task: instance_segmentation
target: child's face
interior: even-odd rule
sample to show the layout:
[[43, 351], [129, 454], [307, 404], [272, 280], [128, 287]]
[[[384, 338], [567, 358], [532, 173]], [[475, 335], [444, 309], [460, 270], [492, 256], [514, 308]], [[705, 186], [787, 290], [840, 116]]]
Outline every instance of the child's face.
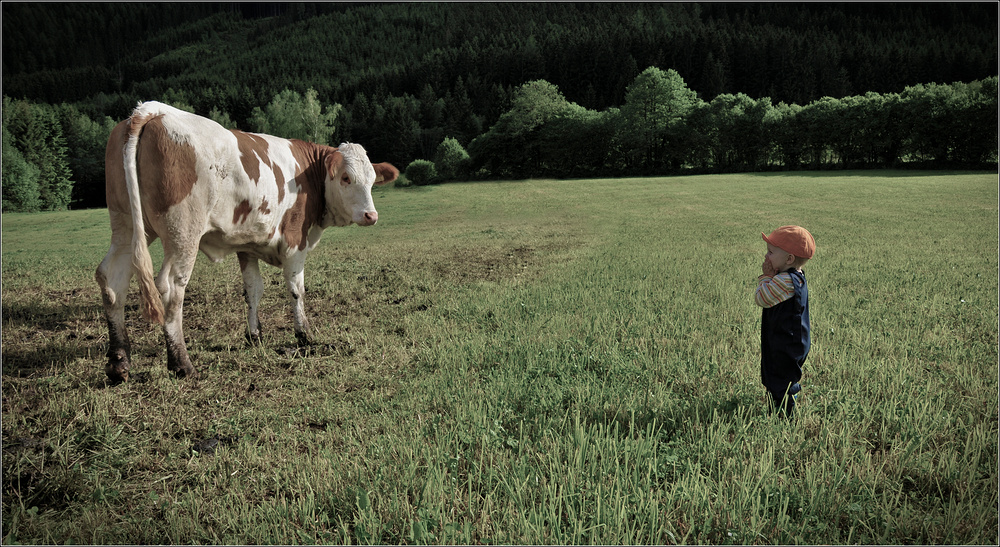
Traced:
[[765, 258], [772, 266], [776, 272], [781, 272], [787, 270], [796, 260], [794, 255], [770, 244], [767, 244], [767, 251]]

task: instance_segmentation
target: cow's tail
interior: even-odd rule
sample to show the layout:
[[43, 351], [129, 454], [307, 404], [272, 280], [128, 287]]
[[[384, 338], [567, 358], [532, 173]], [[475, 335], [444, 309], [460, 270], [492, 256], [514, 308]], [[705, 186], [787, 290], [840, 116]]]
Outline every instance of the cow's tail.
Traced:
[[162, 324], [164, 320], [164, 309], [162, 300], [154, 281], [152, 260], [148, 250], [140, 194], [137, 161], [137, 150], [140, 132], [153, 115], [141, 112], [138, 107], [129, 119], [127, 138], [124, 147], [123, 159], [126, 187], [129, 200], [133, 228], [132, 247], [132, 267], [139, 283], [142, 315], [152, 322]]

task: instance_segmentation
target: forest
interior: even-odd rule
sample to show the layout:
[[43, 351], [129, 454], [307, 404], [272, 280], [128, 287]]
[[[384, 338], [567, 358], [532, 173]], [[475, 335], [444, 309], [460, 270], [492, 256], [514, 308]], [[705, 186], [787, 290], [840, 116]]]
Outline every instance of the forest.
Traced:
[[225, 126], [332, 144], [348, 141], [363, 143], [371, 155], [406, 170], [400, 183], [423, 184], [457, 180], [650, 175], [695, 172], [902, 167], [995, 169], [997, 158], [997, 9], [995, 3], [323, 3], [93, 3], [3, 3], [3, 212], [104, 207], [103, 156], [108, 133], [141, 100], [159, 100], [214, 119]]

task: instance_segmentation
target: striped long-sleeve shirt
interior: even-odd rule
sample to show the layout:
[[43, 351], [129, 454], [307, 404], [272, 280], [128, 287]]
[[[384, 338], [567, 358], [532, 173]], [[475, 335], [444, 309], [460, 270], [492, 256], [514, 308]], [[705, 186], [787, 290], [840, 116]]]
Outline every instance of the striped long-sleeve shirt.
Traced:
[[788, 271], [776, 274], [772, 277], [764, 275], [758, 276], [758, 285], [755, 294], [755, 300], [756, 304], [764, 308], [770, 308], [792, 297], [794, 293], [794, 287], [791, 275]]

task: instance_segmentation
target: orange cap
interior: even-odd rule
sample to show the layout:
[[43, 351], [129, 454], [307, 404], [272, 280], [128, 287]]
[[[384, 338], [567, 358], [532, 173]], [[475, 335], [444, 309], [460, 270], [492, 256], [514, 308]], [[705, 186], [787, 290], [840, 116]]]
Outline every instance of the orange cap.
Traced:
[[811, 259], [815, 251], [815, 242], [813, 237], [806, 229], [799, 226], [783, 226], [773, 231], [770, 235], [761, 234], [764, 241], [798, 257]]

